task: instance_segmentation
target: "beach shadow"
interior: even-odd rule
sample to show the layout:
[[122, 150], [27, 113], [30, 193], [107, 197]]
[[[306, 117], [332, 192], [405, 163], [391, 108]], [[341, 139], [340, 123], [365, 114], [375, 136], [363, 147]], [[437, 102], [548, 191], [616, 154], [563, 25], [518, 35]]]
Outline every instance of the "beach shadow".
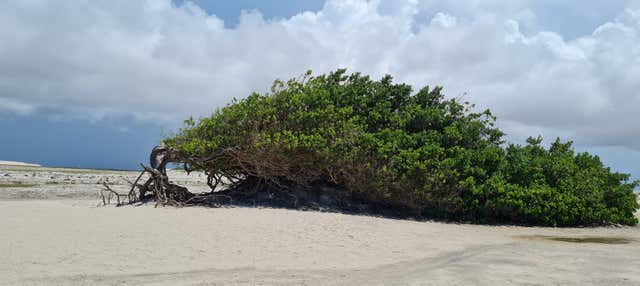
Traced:
[[636, 241], [635, 239], [620, 237], [606, 237], [602, 236], [578, 237], [552, 236], [546, 235], [523, 235], [519, 236], [516, 236], [517, 238], [533, 240], [542, 240], [563, 242], [574, 243], [588, 243], [611, 244], [628, 244]]

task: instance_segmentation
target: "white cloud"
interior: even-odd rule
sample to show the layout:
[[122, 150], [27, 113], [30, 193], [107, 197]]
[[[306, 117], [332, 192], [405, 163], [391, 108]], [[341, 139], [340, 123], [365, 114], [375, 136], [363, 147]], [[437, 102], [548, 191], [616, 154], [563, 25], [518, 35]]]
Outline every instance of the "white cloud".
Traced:
[[6, 112], [15, 113], [21, 115], [28, 115], [32, 114], [35, 109], [35, 107], [31, 105], [22, 103], [18, 101], [8, 98], [0, 97], [0, 113], [2, 112]]
[[128, 114], [140, 119], [174, 124], [191, 115], [206, 115], [232, 98], [245, 96], [252, 91], [266, 91], [274, 78], [290, 78], [310, 69], [320, 73], [343, 67], [377, 76], [390, 73], [398, 80], [418, 85], [443, 85], [450, 96], [468, 93], [467, 99], [494, 110], [502, 127], [516, 140], [541, 133], [547, 137], [562, 135], [585, 145], [620, 146], [640, 150], [640, 125], [635, 115], [640, 105], [640, 10], [621, 10], [618, 17], [602, 23], [589, 34], [568, 40], [558, 31], [543, 31], [544, 15], [537, 15], [533, 1], [361, 1], [328, 1], [321, 11], [301, 13], [287, 20], [266, 20], [256, 11], [243, 13], [236, 28], [225, 28], [221, 20], [191, 3], [177, 7], [168, 0], [151, 1], [3, 1], [0, 5], [0, 112], [31, 113], [38, 109], [55, 110], [59, 113], [93, 120], [119, 114]]
[[432, 19], [430, 23], [433, 26], [438, 25], [444, 28], [446, 28], [455, 27], [457, 20], [456, 18], [450, 15], [440, 12], [438, 12]]

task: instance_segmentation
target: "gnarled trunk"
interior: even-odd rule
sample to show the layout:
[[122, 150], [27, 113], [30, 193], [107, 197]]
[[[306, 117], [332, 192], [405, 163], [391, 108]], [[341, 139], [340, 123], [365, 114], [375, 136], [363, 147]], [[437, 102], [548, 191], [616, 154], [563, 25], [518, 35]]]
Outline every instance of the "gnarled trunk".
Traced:
[[[234, 178], [227, 178], [222, 171], [214, 171], [216, 159], [231, 157], [235, 150], [227, 150], [206, 158], [194, 158], [185, 156], [170, 148], [163, 146], [155, 146], [150, 153], [149, 167], [141, 163], [142, 171], [132, 186], [128, 194], [118, 194], [105, 184], [105, 190], [110, 198], [115, 194], [119, 205], [148, 201], [155, 201], [157, 205], [168, 205], [175, 206], [198, 205], [217, 206], [225, 204], [252, 205], [264, 205], [280, 207], [312, 209], [326, 209], [370, 212], [374, 206], [354, 198], [338, 187], [327, 184], [320, 184], [309, 187], [304, 187], [294, 184], [279, 184], [251, 173], [247, 171], [247, 175], [239, 175], [233, 174]], [[167, 174], [166, 168], [169, 163], [183, 164], [185, 171], [190, 172], [196, 169], [204, 171], [207, 175], [207, 183], [212, 190], [209, 192], [197, 194], [190, 192], [187, 188], [171, 182]], [[215, 190], [221, 183], [227, 187], [222, 190]], [[145, 174], [149, 174], [145, 182], [139, 183]], [[103, 192], [103, 201], [105, 205], [107, 201]]]

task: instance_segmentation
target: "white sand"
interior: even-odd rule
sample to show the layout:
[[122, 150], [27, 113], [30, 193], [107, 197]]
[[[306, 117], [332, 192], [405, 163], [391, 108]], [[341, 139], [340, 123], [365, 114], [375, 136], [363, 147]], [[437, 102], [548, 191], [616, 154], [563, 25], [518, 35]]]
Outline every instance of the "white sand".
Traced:
[[[399, 285], [420, 283], [445, 285], [450, 284], [553, 284], [640, 285], [640, 230], [636, 228], [557, 229], [463, 225], [395, 220], [361, 216], [273, 209], [233, 208], [210, 209], [204, 208], [102, 207], [90, 207], [88, 201], [33, 201], [0, 201], [0, 242], [0, 280], [5, 285], [97, 284], [112, 285], [121, 283], [163, 285], [204, 283], [273, 284], [307, 284], [316, 285], [354, 284]], [[576, 237], [595, 236], [618, 237], [638, 240], [627, 244], [584, 244], [520, 238], [519, 235], [558, 235]]]
[[[640, 227], [604, 228], [529, 228], [525, 227], [466, 225], [386, 219], [373, 217], [276, 209], [241, 208], [155, 208], [151, 205], [119, 207], [95, 207], [96, 200], [75, 199], [66, 200], [36, 199], [26, 200], [0, 199], [0, 285], [428, 285], [640, 285]], [[599, 237], [622, 238], [631, 241], [625, 244], [575, 243], [545, 240], [534, 235], [573, 237]]]
[[0, 160], [0, 165], [4, 165], [19, 166], [25, 166], [36, 167], [40, 167], [40, 165], [38, 164], [26, 163], [22, 162], [10, 161], [6, 161]]

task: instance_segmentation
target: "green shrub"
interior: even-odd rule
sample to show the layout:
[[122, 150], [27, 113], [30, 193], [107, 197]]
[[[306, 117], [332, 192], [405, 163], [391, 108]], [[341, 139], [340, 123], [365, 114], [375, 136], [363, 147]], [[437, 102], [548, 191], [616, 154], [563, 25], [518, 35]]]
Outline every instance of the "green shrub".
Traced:
[[390, 75], [376, 81], [357, 73], [347, 75], [343, 69], [326, 75], [314, 76], [309, 72], [302, 77], [284, 82], [276, 80], [269, 94], [254, 94], [215, 111], [211, 117], [186, 121], [187, 127], [174, 136], [163, 140], [167, 146], [192, 158], [207, 158], [207, 164], [198, 166], [210, 174], [243, 180], [264, 181], [283, 188], [328, 185], [340, 187], [346, 196], [352, 196], [411, 215], [480, 222], [549, 225], [583, 225], [616, 223], [632, 225], [637, 223], [634, 213], [638, 207], [633, 189], [636, 183], [629, 182], [629, 175], [611, 172], [597, 157], [585, 153], [575, 154], [570, 143], [554, 142], [547, 150], [541, 146], [541, 139], [530, 138], [526, 146], [510, 145], [503, 147], [503, 132], [494, 126], [495, 118], [489, 110], [474, 112], [473, 105], [453, 99], [445, 99], [440, 88], [425, 87], [414, 93], [410, 85], [393, 83]]

